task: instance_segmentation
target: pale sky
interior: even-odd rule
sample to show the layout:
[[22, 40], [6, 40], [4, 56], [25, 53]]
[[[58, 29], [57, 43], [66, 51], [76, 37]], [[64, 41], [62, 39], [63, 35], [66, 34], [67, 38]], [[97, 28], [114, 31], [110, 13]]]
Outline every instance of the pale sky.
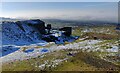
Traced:
[[60, 19], [77, 20], [93, 20], [104, 21], [108, 21], [117, 22], [118, 20], [118, 3], [116, 2], [3, 2], [2, 5], [2, 10], [0, 14], [3, 14], [1, 15], [0, 16], [1, 17], [18, 18], [45, 18]]
[[119, 2], [119, 0], [0, 0], [3, 2]]

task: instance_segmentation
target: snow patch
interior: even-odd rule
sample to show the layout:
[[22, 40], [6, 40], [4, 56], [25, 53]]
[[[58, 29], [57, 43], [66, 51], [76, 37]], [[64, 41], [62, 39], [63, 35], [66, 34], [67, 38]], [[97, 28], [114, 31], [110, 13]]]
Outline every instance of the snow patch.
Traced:
[[112, 46], [112, 48], [108, 49], [107, 48], [107, 52], [118, 52], [119, 47], [117, 46]]

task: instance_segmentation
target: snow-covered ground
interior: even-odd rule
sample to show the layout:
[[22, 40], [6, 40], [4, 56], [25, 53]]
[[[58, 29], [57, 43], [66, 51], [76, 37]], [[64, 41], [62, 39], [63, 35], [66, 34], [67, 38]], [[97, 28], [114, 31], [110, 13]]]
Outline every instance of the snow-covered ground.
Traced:
[[51, 67], [49, 66], [55, 67], [59, 64], [64, 61], [67, 61], [68, 58], [63, 58], [65, 59], [60, 59], [52, 60], [52, 64], [49, 64], [49, 61], [45, 61], [44, 64], [38, 65], [39, 66], [36, 65], [35, 67], [39, 67], [40, 69], [44, 69], [46, 67], [44, 66]]
[[[78, 43], [72, 43], [64, 45], [59, 45], [61, 46], [54, 45], [50, 47], [51, 50], [55, 50], [58, 49], [56, 50], [67, 49], [87, 49], [84, 47], [88, 47], [84, 45], [86, 45], [90, 46], [91, 44], [91, 46], [97, 43], [102, 42], [98, 40], [86, 40]], [[91, 47], [91, 48], [92, 48], [93, 47]]]
[[[76, 43], [70, 44], [72, 43], [64, 45], [59, 45], [59, 46], [55, 44], [51, 46], [48, 48], [37, 48], [31, 47], [33, 48], [29, 48], [25, 51], [21, 51], [23, 50], [19, 49], [16, 51], [7, 55], [0, 57], [0, 60], [1, 58], [3, 63], [17, 60], [22, 60], [36, 57], [45, 53], [52, 52], [57, 50], [66, 49], [80, 49], [84, 50], [89, 48], [90, 49], [92, 50], [94, 48], [93, 44], [94, 45], [98, 43], [103, 41], [97, 40], [86, 40], [78, 43]], [[17, 45], [16, 47], [18, 47]], [[85, 46], [86, 45], [88, 46]]]
[[[104, 42], [104, 40], [83, 40], [86, 38], [80, 38], [82, 39], [77, 39], [81, 41], [82, 42], [77, 42], [66, 44], [62, 44], [58, 46], [58, 44], [55, 44], [54, 42], [54, 44], [43, 41], [38, 43], [27, 45], [18, 46], [16, 45], [5, 45], [1, 46], [4, 48], [1, 50], [0, 51], [1, 52], [3, 52], [3, 55], [0, 57], [0, 61], [1, 59], [3, 63], [17, 60], [22, 60], [36, 57], [45, 53], [56, 51], [58, 51], [62, 49], [81, 49], [83, 51], [88, 51], [86, 52], [94, 51], [98, 51], [105, 52], [103, 51], [108, 52], [118, 52], [118, 48], [119, 50], [118, 46], [112, 45], [111, 44], [112, 48], [102, 49], [101, 46], [105, 45], [103, 44], [99, 45], [95, 45], [101, 42]], [[69, 38], [66, 39], [61, 37], [58, 39], [62, 40], [57, 43], [65, 43], [62, 41], [67, 40], [69, 41], [67, 42], [70, 42], [74, 40], [75, 39], [71, 38], [73, 39]], [[34, 47], [41, 46], [45, 46], [51, 44], [53, 44], [48, 47], [46, 48], [36, 48]], [[28, 49], [24, 51], [21, 49], [23, 47], [28, 47]], [[4, 50], [5, 50], [4, 53], [3, 50]]]
[[[27, 21], [20, 21], [20, 23], [14, 22], [12, 22], [2, 23], [2, 44], [5, 45], [17, 45], [21, 46], [24, 45], [28, 45], [32, 44], [46, 42], [40, 39], [41, 35], [38, 30], [34, 27], [33, 26], [29, 26], [28, 23], [34, 24], [38, 22], [39, 22], [41, 21], [37, 21], [27, 20], [29, 21], [25, 20]], [[21, 25], [21, 29], [20, 27]]]
[[25, 51], [23, 51], [20, 49], [7, 55], [0, 57], [0, 61], [1, 59], [3, 63], [6, 62], [8, 62], [18, 60], [22, 60], [36, 57], [39, 55], [49, 52], [50, 52], [49, 49], [45, 48], [41, 48], [37, 49], [33, 48], [30, 48]]
[[118, 52], [119, 48], [118, 46], [112, 46], [112, 48], [106, 49], [108, 52]]
[[[113, 47], [111, 48], [109, 48], [105, 50], [106, 49], [101, 49], [101, 46], [103, 45], [94, 45], [101, 42], [103, 42], [103, 40], [83, 40], [86, 38], [81, 38], [81, 42], [77, 42], [66, 44], [64, 44], [66, 40], [68, 42], [73, 42], [74, 40], [78, 38], [79, 37], [58, 37], [59, 36], [55, 34], [51, 34], [57, 36], [58, 38], [59, 41], [54, 41], [57, 43], [52, 45], [47, 48], [36, 48], [34, 47], [41, 46], [45, 46], [49, 44], [49, 43], [42, 40], [40, 39], [41, 35], [38, 30], [37, 30], [33, 27], [32, 26], [28, 26], [27, 23], [37, 24], [36, 23], [38, 22], [34, 21], [30, 20], [31, 21], [22, 21], [21, 24], [25, 31], [22, 30], [18, 24], [14, 22], [4, 23], [2, 29], [3, 29], [2, 34], [2, 44], [3, 44], [0, 49], [0, 53], [2, 53], [2, 56], [0, 56], [0, 61], [2, 60], [3, 63], [8, 62], [14, 61], [17, 60], [22, 60], [36, 57], [40, 55], [44, 55], [42, 54], [47, 53], [60, 50], [63, 49], [81, 49], [83, 51], [88, 51], [86, 52], [95, 51], [99, 51], [114, 52], [118, 52], [119, 47], [114, 45], [110, 45]], [[89, 30], [87, 29], [82, 31], [83, 32], [87, 32], [92, 31], [90, 32], [94, 31], [90, 29]], [[24, 51], [22, 49], [22, 47], [27, 47], [29, 48]], [[62, 44], [60, 45], [58, 47], [58, 44]]]

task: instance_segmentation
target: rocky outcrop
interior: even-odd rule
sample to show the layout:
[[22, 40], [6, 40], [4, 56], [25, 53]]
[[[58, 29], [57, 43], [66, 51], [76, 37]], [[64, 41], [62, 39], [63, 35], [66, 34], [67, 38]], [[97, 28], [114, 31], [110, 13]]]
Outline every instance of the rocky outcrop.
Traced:
[[38, 20], [28, 20], [22, 21], [12, 22], [8, 22], [2, 23], [2, 41], [3, 45], [12, 45], [10, 44], [17, 45], [23, 45], [35, 43], [43, 41], [44, 40], [41, 40], [42, 33], [43, 34], [45, 34], [45, 23], [43, 21], [36, 19]]

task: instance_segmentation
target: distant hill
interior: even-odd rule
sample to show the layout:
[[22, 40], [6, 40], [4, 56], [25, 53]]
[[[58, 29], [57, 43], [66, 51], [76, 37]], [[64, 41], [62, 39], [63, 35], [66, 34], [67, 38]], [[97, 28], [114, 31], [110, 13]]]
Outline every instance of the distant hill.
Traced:
[[[74, 20], [69, 20], [55, 19], [41, 19], [47, 24], [51, 24], [56, 27], [60, 27], [61, 25], [61, 27], [66, 26], [79, 26], [83, 25], [82, 26], [84, 25], [87, 26], [85, 25], [89, 26], [93, 26], [98, 25], [96, 26], [107, 25], [117, 25], [117, 23], [110, 22], [104, 21], [88, 21]], [[25, 20], [27, 19], [18, 19], [10, 18], [0, 17], [1, 20], [2, 18], [2, 21], [14, 21], [12, 22], [18, 21]]]
[[0, 21], [1, 20], [0, 22], [4, 21], [9, 21], [13, 22], [22, 20], [24, 19], [18, 19], [10, 18], [0, 17]]
[[117, 25], [117, 23], [108, 22], [98, 21], [86, 21], [72, 20], [68, 20], [54, 19], [41, 19], [47, 23], [53, 24], [51, 25], [56, 27], [69, 26], [106, 26], [109, 25], [107, 26], [112, 25]]

